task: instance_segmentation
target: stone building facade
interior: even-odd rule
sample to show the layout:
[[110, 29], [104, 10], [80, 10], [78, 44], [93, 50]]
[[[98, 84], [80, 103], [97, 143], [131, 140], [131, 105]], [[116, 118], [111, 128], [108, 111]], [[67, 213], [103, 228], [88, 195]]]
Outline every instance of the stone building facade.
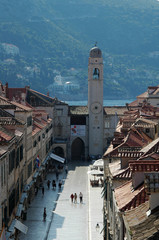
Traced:
[[[1, 129], [0, 136], [0, 172], [1, 184], [0, 188], [1, 202], [0, 216], [2, 221], [0, 223], [0, 230], [4, 222], [7, 227], [15, 217], [22, 218], [29, 203], [34, 197], [35, 189], [43, 180], [47, 167], [48, 160], [51, 152], [63, 158], [67, 161], [85, 160], [90, 158], [100, 158], [107, 148], [112, 139], [119, 120], [127, 109], [127, 107], [107, 107], [103, 106], [103, 62], [101, 50], [96, 46], [90, 50], [88, 65], [88, 106], [70, 106], [66, 103], [57, 99], [43, 94], [29, 88], [28, 86], [23, 88], [10, 88], [7, 83], [4, 87], [1, 83], [0, 86], [0, 125]], [[37, 158], [39, 164], [37, 168]]]

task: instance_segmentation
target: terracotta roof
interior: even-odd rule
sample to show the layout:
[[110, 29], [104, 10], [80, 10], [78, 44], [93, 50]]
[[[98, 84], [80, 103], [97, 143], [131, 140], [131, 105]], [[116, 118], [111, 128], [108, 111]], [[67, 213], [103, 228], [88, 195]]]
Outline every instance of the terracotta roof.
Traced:
[[128, 104], [129, 107], [137, 107], [138, 105], [138, 100], [136, 100]]
[[155, 88], [155, 92], [154, 90], [153, 94], [154, 95], [158, 94], [159, 90], [159, 88], [158, 86], [156, 90]]
[[154, 127], [154, 125], [158, 125], [158, 123], [154, 121], [147, 119], [140, 117], [142, 118], [138, 118], [134, 124], [136, 127], [146, 127], [144, 128], [149, 127], [151, 127], [149, 126]]
[[120, 172], [122, 171], [121, 168], [121, 161], [119, 160], [115, 161], [111, 162], [113, 163], [109, 163], [109, 170], [112, 176], [114, 176]]
[[22, 100], [22, 95], [20, 94], [25, 93], [26, 93], [26, 88], [7, 88], [7, 93], [6, 91], [7, 97], [11, 102], [13, 99], [13, 98], [17, 101]]
[[0, 125], [4, 126], [9, 125], [21, 125], [26, 124], [24, 122], [20, 120], [13, 117], [0, 117]]
[[156, 139], [150, 143], [146, 146], [141, 149], [141, 153], [142, 151], [143, 153], [145, 154], [143, 155], [148, 154], [152, 152], [157, 151], [159, 144], [159, 138]]
[[107, 115], [113, 115], [117, 114], [119, 116], [124, 115], [124, 113], [127, 109], [127, 107], [125, 106], [113, 106], [115, 107], [111, 106], [113, 107], [104, 107], [104, 113]]
[[148, 96], [148, 91], [145, 92], [137, 96], [137, 98], [147, 98]]
[[129, 132], [129, 134], [126, 138], [124, 142], [113, 149], [112, 146], [108, 148], [106, 152], [104, 153], [103, 157], [106, 158], [107, 156], [112, 157], [117, 157], [124, 158], [124, 157], [132, 159], [132, 158], [135, 159], [139, 158], [142, 154], [142, 152], [139, 152], [141, 148], [144, 144], [137, 134], [135, 137], [133, 132], [131, 135]]
[[159, 207], [157, 208], [156, 208], [154, 212], [152, 212], [150, 216], [145, 219], [146, 220], [140, 223], [135, 225], [136, 226], [131, 226], [130, 230], [132, 233], [132, 239], [135, 240], [158, 240], [159, 238], [159, 230], [158, 232], [159, 226]]
[[129, 227], [130, 228], [133, 226], [135, 226], [143, 222], [148, 219], [146, 212], [148, 211], [149, 207], [149, 201], [147, 201], [137, 207], [130, 210], [125, 211], [123, 216], [125, 221], [127, 222], [127, 224]]
[[33, 123], [32, 136], [33, 136], [39, 132], [40, 130], [41, 132], [41, 128], [35, 123]]
[[88, 115], [88, 107], [86, 106], [69, 106], [69, 114], [74, 115]]
[[153, 160], [155, 161], [151, 160], [152, 161], [146, 160], [148, 161], [144, 160], [140, 160], [138, 161], [132, 161], [134, 162], [130, 161], [129, 164], [129, 166], [133, 174], [133, 172], [154, 172], [159, 171], [159, 160]]
[[159, 160], [159, 153], [157, 152], [153, 152], [151, 153], [150, 153], [146, 155], [141, 156], [139, 159], [140, 160]]
[[132, 127], [130, 133], [130, 135], [128, 139], [128, 145], [130, 144], [129, 141], [130, 141], [133, 146], [135, 143], [132, 142], [136, 142], [136, 144], [140, 146], [142, 147], [146, 145], [151, 142], [152, 142], [152, 139], [147, 135], [140, 129], [135, 129], [137, 128]]
[[28, 89], [28, 91], [32, 92], [42, 97], [47, 101], [49, 102], [53, 102], [57, 100], [57, 98], [53, 98], [49, 96], [44, 94], [32, 89]]
[[13, 105], [11, 103], [7, 98], [0, 96], [0, 106], [9, 105]]
[[32, 111], [32, 108], [26, 106], [22, 104], [12, 101], [11, 100], [11, 105], [12, 103], [15, 107], [16, 105], [16, 111], [30, 111], [28, 112]]
[[130, 171], [130, 167], [129, 167], [125, 169], [121, 169], [123, 170], [119, 173], [113, 176], [113, 178], [118, 179], [131, 179], [132, 177], [132, 172]]
[[39, 127], [37, 128], [43, 129], [44, 127], [44, 126], [40, 120], [34, 118], [33, 121], [33, 126], [35, 127]]
[[14, 138], [14, 134], [10, 131], [8, 131], [4, 128], [0, 127], [0, 143], [5, 142], [7, 142]]
[[1, 146], [0, 153], [0, 157], [4, 157], [2, 156], [7, 153], [7, 150], [2, 147], [4, 146]]
[[122, 211], [129, 210], [138, 206], [142, 203], [144, 203], [147, 199], [145, 190], [143, 185], [139, 186], [136, 190], [132, 189], [132, 180], [126, 183], [115, 189], [115, 196], [117, 204], [121, 212]]

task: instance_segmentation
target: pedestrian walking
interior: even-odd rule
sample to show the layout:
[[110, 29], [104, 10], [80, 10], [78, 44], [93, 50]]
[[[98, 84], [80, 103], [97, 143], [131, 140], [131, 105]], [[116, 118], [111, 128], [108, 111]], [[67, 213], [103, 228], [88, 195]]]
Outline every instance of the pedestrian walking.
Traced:
[[46, 213], [46, 207], [44, 207], [43, 217], [43, 221], [47, 220], [46, 219], [47, 214]]
[[68, 172], [68, 166], [66, 164], [65, 169], [66, 175]]
[[56, 189], [56, 181], [54, 180], [52, 180], [52, 188], [55, 189]]
[[59, 189], [61, 189], [62, 183], [61, 179], [60, 181], [59, 179], [59, 182], [58, 186], [59, 184]]
[[42, 186], [42, 194], [44, 197], [44, 186]]
[[73, 203], [74, 196], [73, 193], [70, 195], [71, 201]]
[[83, 195], [80, 191], [79, 197], [80, 199], [80, 203], [84, 202], [83, 201]]
[[37, 195], [38, 191], [38, 187], [36, 185], [35, 190], [35, 195]]
[[51, 181], [49, 179], [47, 182], [48, 189], [50, 189], [50, 185]]
[[58, 179], [59, 174], [57, 170], [56, 172], [56, 180], [58, 180]]
[[74, 203], [77, 203], [77, 194], [75, 192], [74, 197]]

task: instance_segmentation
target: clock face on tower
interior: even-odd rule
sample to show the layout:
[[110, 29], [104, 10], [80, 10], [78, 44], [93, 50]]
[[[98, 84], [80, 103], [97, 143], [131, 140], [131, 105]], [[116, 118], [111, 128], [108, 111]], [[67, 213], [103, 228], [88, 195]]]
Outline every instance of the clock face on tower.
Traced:
[[102, 108], [101, 104], [97, 102], [95, 102], [91, 104], [91, 109], [92, 113], [93, 113], [97, 114], [101, 112]]

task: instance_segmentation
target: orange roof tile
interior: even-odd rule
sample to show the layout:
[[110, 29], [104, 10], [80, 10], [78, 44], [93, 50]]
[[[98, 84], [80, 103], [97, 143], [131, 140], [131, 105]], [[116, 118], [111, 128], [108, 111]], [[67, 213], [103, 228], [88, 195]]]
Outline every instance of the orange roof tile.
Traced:
[[135, 226], [143, 222], [149, 218], [147, 217], [146, 212], [148, 211], [149, 207], [149, 201], [147, 201], [137, 207], [130, 210], [125, 211], [125, 212], [123, 216], [129, 227], [129, 228], [133, 226]]
[[[146, 196], [145, 190], [144, 189], [144, 185], [140, 186], [135, 190], [132, 189], [132, 180], [131, 180], [126, 183], [115, 189], [115, 195], [116, 201], [118, 206], [121, 211], [125, 211], [127, 209], [131, 209], [132, 207], [136, 207], [137, 203], [139, 205], [138, 203], [140, 198], [141, 202], [145, 202]], [[137, 197], [138, 195], [139, 197], [139, 198]]]

